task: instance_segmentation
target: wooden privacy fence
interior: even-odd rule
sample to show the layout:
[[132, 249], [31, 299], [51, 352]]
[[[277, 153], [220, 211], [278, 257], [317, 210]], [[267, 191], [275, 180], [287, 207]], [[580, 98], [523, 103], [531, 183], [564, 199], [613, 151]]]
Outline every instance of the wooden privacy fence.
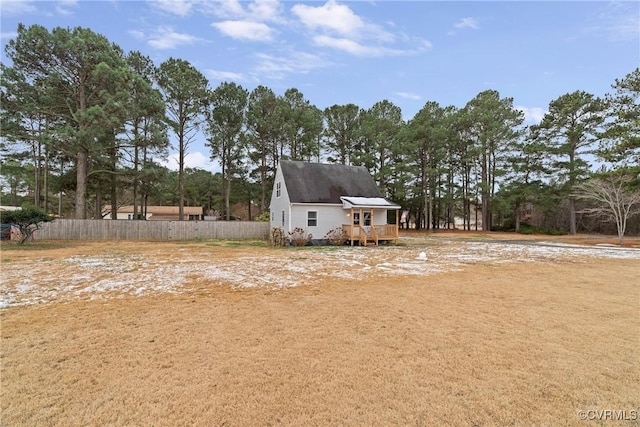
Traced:
[[92, 220], [58, 219], [51, 222], [42, 224], [42, 229], [36, 231], [34, 238], [40, 240], [178, 240], [201, 239], [267, 239], [269, 232], [269, 222], [223, 221], [155, 221], [133, 220]]

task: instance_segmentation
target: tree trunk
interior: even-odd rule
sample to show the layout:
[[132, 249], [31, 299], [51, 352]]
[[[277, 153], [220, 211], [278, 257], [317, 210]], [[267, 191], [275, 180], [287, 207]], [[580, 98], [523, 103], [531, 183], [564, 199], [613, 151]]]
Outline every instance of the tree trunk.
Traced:
[[184, 220], [184, 163], [185, 155], [184, 138], [182, 130], [179, 137], [179, 171], [178, 182], [179, 204], [179, 219], [180, 221]]
[[[100, 189], [98, 189], [95, 194], [93, 219], [102, 219], [101, 211], [102, 199], [102, 195]], [[111, 212], [112, 217], [113, 216], [113, 212]]]
[[221, 162], [222, 170], [222, 185], [223, 189], [222, 193], [224, 198], [224, 210], [225, 220], [230, 221], [230, 185], [229, 168], [227, 162], [228, 156], [225, 149], [223, 151], [223, 157]]
[[489, 187], [488, 170], [487, 155], [483, 154], [482, 158], [481, 177], [481, 184], [482, 214], [482, 230], [486, 231], [490, 231], [491, 227], [491, 214], [490, 209], [489, 190], [488, 185]]
[[87, 208], [86, 204], [88, 172], [88, 153], [82, 149], [81, 151], [77, 153], [76, 162], [77, 176], [77, 183], [75, 201], [75, 213], [76, 219], [86, 219]]
[[48, 196], [49, 186], [49, 161], [48, 150], [45, 149], [45, 156], [44, 173], [43, 192], [44, 198], [43, 205], [45, 211], [49, 213], [49, 200]]
[[577, 234], [576, 225], [576, 214], [575, 199], [571, 197], [571, 198], [568, 199], [569, 205], [569, 218], [570, 234], [573, 235]]
[[139, 219], [138, 212], [138, 199], [137, 201], [138, 193], [139, 164], [139, 154], [138, 131], [137, 123], [134, 129], [134, 157], [133, 186], [132, 190], [133, 204], [133, 219], [135, 220]]
[[225, 204], [226, 220], [230, 220], [230, 197], [231, 183], [231, 179], [229, 175], [226, 179], [225, 198]]
[[36, 145], [34, 156], [35, 177], [34, 200], [34, 206], [41, 208], [41, 156], [42, 144], [38, 141]]
[[[62, 190], [59, 190], [58, 195], [58, 217], [62, 218]], [[60, 165], [60, 176], [64, 176], [64, 162], [65, 161], [61, 160]]]
[[[113, 136], [111, 154], [111, 162], [112, 172], [110, 176], [111, 208], [112, 213], [111, 218], [113, 220], [117, 220], [117, 212], [118, 208], [117, 201], [117, 177], [116, 173], [117, 165], [117, 149], [115, 140], [115, 136]], [[102, 219], [101, 206], [99, 210], [100, 215], [100, 219]]]
[[[575, 171], [576, 167], [575, 162], [575, 148], [577, 145], [574, 141], [569, 144], [571, 148], [569, 154], [569, 191], [573, 191], [575, 183]], [[575, 198], [569, 196], [568, 203], [569, 201], [569, 222], [570, 234], [573, 235], [577, 234], [576, 225], [576, 217]]]

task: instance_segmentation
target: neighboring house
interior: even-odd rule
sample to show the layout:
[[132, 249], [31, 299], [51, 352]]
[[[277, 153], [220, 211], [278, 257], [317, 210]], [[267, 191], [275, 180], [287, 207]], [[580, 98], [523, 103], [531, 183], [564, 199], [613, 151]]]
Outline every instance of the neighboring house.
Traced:
[[270, 222], [271, 228], [281, 227], [287, 234], [299, 227], [312, 235], [313, 240], [321, 240], [331, 231], [338, 229], [343, 230], [351, 244], [358, 243], [362, 245], [377, 244], [381, 241], [397, 240], [398, 236], [399, 212], [400, 206], [383, 198], [372, 177], [364, 167], [335, 164], [326, 164], [281, 160], [276, 173], [270, 207]]
[[[142, 218], [142, 208], [138, 205], [137, 210], [138, 214], [142, 219], [151, 220], [179, 220], [179, 206], [146, 206], [146, 216]], [[184, 206], [184, 220], [203, 220], [203, 207], [190, 207]], [[117, 213], [117, 219], [134, 219], [134, 211], [132, 205], [128, 205], [119, 207]], [[103, 218], [108, 220], [112, 218], [110, 209], [106, 208], [103, 212]]]
[[[230, 213], [233, 219], [244, 221], [253, 221], [259, 216], [260, 212], [259, 206], [251, 202], [250, 204], [247, 202], [238, 202], [230, 205]], [[251, 217], [249, 214], [249, 209], [251, 209]]]

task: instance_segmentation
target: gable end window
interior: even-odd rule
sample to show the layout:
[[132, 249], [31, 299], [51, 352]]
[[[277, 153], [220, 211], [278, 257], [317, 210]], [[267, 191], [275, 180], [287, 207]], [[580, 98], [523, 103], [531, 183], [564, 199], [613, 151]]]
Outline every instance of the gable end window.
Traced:
[[280, 198], [281, 196], [281, 182], [279, 181], [277, 182], [276, 183], [276, 198]]
[[310, 227], [316, 227], [318, 224], [318, 218], [317, 211], [308, 211], [307, 214], [307, 226]]

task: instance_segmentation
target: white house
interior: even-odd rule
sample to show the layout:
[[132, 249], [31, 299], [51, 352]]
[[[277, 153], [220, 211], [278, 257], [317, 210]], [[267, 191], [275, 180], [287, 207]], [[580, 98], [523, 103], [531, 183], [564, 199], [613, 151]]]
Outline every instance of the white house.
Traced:
[[364, 167], [335, 164], [326, 164], [281, 160], [277, 168], [270, 207], [270, 228], [282, 228], [286, 234], [300, 227], [315, 240], [322, 240], [331, 230], [342, 229], [352, 244], [357, 243], [364, 245], [398, 239], [399, 206], [383, 198], [372, 177]]

